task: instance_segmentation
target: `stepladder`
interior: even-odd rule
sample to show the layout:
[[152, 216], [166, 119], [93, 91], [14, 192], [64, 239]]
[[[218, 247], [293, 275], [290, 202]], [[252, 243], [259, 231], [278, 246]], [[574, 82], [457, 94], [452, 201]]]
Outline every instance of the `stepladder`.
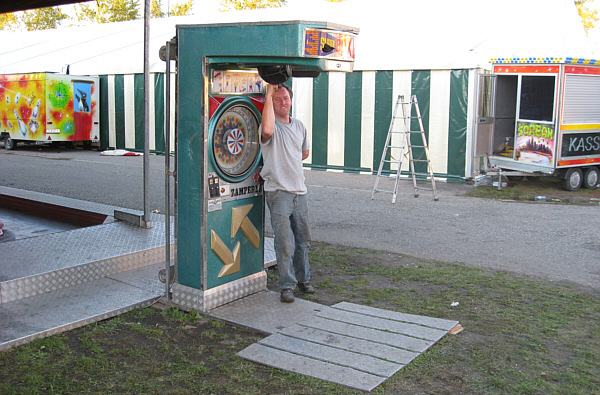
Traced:
[[[427, 141], [417, 97], [413, 94], [407, 102], [404, 95], [399, 95], [394, 108], [374, 186], [371, 197], [372, 200], [377, 192], [392, 193], [392, 203], [396, 202], [403, 166], [403, 160], [408, 159], [408, 168], [406, 172], [412, 180], [415, 197], [419, 197], [419, 190], [432, 190], [434, 202], [439, 200], [435, 183], [435, 179], [431, 163]], [[393, 189], [389, 190], [378, 187], [382, 178], [394, 178]]]

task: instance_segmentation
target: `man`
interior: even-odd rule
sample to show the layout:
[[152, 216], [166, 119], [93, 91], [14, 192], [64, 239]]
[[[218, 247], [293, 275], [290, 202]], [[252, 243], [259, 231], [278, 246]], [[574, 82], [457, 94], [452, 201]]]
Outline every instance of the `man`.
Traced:
[[270, 212], [277, 263], [280, 274], [278, 285], [281, 291], [280, 300], [287, 303], [294, 302], [294, 291], [296, 284], [303, 293], [315, 293], [314, 289], [310, 284], [310, 274], [308, 252], [311, 238], [308, 223], [307, 190], [304, 180], [302, 161], [309, 156], [309, 146], [307, 132], [302, 122], [290, 116], [293, 93], [289, 87], [283, 84], [275, 85], [269, 84], [267, 87], [261, 125], [261, 143], [264, 166], [260, 174], [264, 180], [265, 198]]

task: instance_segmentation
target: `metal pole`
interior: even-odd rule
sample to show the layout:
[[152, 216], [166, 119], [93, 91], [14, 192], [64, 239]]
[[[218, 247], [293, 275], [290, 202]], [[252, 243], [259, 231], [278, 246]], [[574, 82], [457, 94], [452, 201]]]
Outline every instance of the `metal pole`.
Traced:
[[165, 150], [164, 154], [165, 156], [165, 235], [166, 241], [165, 248], [166, 260], [165, 271], [166, 275], [165, 288], [165, 293], [169, 301], [172, 296], [170, 292], [171, 273], [170, 250], [170, 232], [170, 159], [170, 75], [171, 51], [171, 45], [169, 41], [166, 43], [166, 47], [165, 94], [165, 124], [164, 128]]
[[150, 0], [145, 0], [144, 13], [144, 148], [143, 171], [144, 208], [143, 223], [145, 228], [151, 228], [149, 201], [149, 106], [149, 51], [150, 29]]

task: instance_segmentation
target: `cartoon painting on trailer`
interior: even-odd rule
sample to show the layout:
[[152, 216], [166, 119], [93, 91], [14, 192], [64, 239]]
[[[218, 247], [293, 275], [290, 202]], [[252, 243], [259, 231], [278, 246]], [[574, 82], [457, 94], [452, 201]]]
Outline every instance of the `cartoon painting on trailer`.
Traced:
[[39, 139], [39, 136], [43, 136], [43, 130], [46, 123], [44, 91], [45, 93], [45, 86], [43, 78], [44, 74], [30, 74], [28, 75], [4, 75], [0, 76], [0, 96], [1, 100], [0, 107], [0, 132], [7, 132], [15, 139]]
[[91, 84], [86, 82], [74, 82], [74, 90], [75, 98], [74, 107], [74, 111], [79, 112], [90, 112], [90, 107], [89, 103], [91, 96]]
[[30, 74], [0, 75], [0, 96], [2, 100], [0, 104], [0, 132], [7, 133], [15, 140], [52, 141], [75, 141], [98, 140], [93, 134], [94, 117], [98, 117], [94, 92], [95, 84], [91, 81], [73, 81], [72, 76], [57, 75], [42, 73], [32, 73]]
[[521, 162], [550, 166], [553, 164], [554, 150], [554, 126], [552, 125], [529, 122], [517, 122], [517, 138], [515, 146], [515, 159]]

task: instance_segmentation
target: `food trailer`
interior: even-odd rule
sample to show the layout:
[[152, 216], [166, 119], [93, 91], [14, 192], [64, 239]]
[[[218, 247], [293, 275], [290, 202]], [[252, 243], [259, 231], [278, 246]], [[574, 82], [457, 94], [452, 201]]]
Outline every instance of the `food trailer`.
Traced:
[[502, 175], [550, 175], [561, 179], [565, 189], [573, 191], [583, 186], [592, 190], [598, 186], [600, 167], [600, 61], [572, 58], [501, 58], [492, 60], [493, 66], [492, 73], [480, 75], [477, 110], [475, 155], [486, 159], [488, 171], [495, 171]]
[[33, 143], [72, 142], [82, 142], [90, 147], [92, 142], [99, 142], [99, 113], [98, 108], [99, 96], [98, 89], [99, 85], [97, 77], [79, 76], [49, 73], [29, 73], [0, 75], [0, 140], [4, 141], [5, 149], [14, 150], [19, 142]]

